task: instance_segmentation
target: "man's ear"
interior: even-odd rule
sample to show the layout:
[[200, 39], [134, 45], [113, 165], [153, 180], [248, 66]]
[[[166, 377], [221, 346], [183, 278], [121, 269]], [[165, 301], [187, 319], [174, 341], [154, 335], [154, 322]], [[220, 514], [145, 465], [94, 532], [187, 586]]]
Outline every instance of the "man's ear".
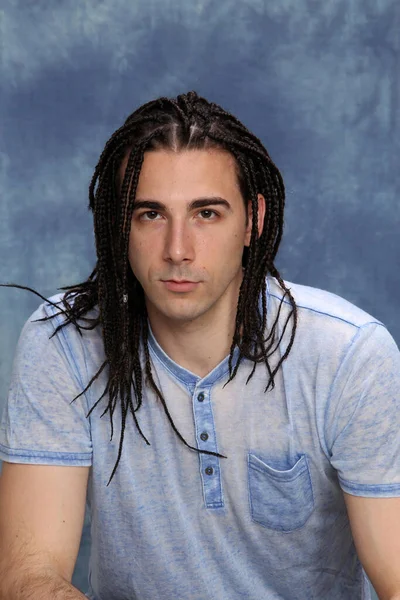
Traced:
[[[258, 193], [258, 232], [259, 238], [262, 233], [265, 215], [266, 209], [266, 202], [264, 196]], [[244, 246], [249, 246], [250, 244], [252, 226], [253, 218], [252, 205], [250, 200], [247, 205], [248, 217], [248, 223], [246, 229], [245, 242]]]

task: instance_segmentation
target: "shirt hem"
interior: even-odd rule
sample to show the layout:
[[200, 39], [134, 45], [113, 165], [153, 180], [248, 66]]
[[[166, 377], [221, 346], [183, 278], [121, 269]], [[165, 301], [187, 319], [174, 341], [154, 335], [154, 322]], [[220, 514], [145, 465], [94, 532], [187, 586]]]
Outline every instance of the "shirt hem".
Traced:
[[55, 464], [75, 466], [92, 466], [92, 457], [91, 453], [75, 453], [55, 452], [41, 451], [17, 450], [8, 448], [0, 443], [0, 460], [10, 462], [32, 464]]
[[400, 497], [400, 483], [390, 484], [361, 484], [343, 479], [339, 476], [339, 482], [342, 490], [347, 493], [357, 496], [370, 497]]

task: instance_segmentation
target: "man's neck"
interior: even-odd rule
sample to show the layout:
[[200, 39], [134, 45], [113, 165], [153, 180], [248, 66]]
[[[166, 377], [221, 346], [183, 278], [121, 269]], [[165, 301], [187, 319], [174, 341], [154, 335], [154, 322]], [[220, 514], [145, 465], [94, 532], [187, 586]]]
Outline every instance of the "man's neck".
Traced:
[[230, 352], [235, 326], [238, 293], [232, 294], [228, 301], [223, 302], [210, 313], [188, 323], [173, 322], [153, 317], [149, 314], [150, 325], [155, 338], [166, 354], [176, 363], [193, 373], [203, 378], [215, 368]]

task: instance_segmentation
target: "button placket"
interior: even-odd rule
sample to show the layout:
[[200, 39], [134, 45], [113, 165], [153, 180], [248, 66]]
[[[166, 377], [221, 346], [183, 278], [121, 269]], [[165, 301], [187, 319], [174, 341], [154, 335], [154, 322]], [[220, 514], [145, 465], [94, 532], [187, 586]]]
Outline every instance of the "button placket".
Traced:
[[[214, 452], [218, 452], [215, 433], [213, 414], [208, 392], [201, 390], [195, 390], [193, 397], [193, 402], [197, 441], [199, 449]], [[215, 456], [202, 453], [199, 453], [200, 465], [200, 472], [202, 481], [205, 504], [207, 508], [218, 508], [223, 506], [222, 489], [220, 470], [220, 459]]]

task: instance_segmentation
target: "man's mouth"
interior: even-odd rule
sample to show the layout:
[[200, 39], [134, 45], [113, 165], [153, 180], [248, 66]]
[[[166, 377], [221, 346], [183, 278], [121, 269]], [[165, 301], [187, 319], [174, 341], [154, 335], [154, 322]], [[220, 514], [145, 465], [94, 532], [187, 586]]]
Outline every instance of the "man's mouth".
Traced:
[[190, 280], [186, 280], [182, 279], [183, 280], [173, 279], [170, 279], [166, 280], [162, 280], [165, 282], [182, 283], [198, 283]]
[[183, 280], [171, 279], [169, 280], [160, 280], [164, 283], [165, 287], [171, 291], [180, 292], [187, 292], [191, 291], [197, 287], [197, 286], [201, 282], [197, 282], [189, 280]]

